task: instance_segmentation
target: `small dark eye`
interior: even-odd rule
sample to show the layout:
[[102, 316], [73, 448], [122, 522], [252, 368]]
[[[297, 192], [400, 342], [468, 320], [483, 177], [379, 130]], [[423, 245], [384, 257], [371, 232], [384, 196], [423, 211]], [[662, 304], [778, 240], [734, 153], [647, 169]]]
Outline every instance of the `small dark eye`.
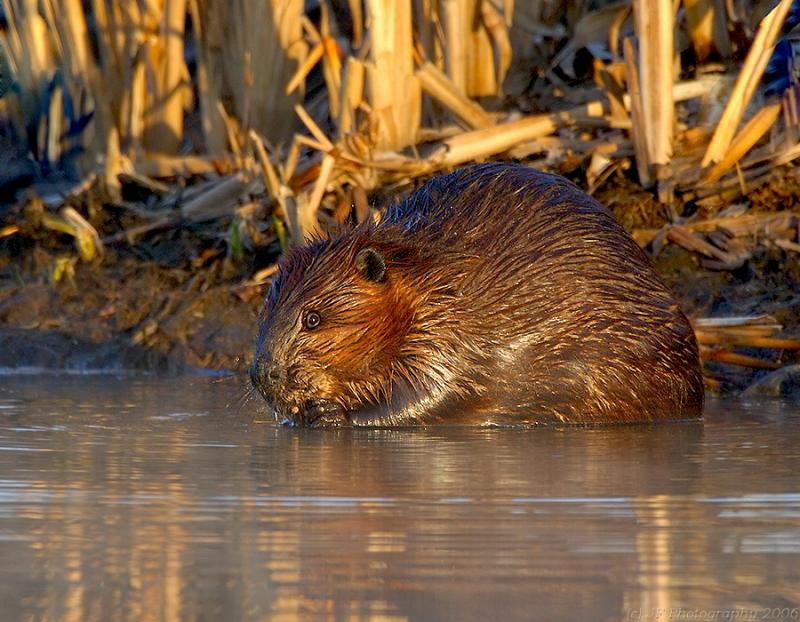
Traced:
[[321, 321], [321, 317], [319, 313], [315, 311], [309, 311], [306, 315], [304, 321], [304, 325], [308, 330], [312, 330], [316, 328], [320, 325]]

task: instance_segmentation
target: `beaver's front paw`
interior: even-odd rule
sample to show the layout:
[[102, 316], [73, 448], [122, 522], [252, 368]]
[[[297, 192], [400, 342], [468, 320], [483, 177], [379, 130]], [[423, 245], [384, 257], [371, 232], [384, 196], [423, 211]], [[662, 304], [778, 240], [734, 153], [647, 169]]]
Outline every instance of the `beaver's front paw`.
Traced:
[[313, 399], [308, 401], [303, 405], [302, 412], [302, 418], [305, 425], [312, 428], [329, 427], [340, 427], [348, 424], [347, 418], [341, 406], [333, 402], [322, 399]]

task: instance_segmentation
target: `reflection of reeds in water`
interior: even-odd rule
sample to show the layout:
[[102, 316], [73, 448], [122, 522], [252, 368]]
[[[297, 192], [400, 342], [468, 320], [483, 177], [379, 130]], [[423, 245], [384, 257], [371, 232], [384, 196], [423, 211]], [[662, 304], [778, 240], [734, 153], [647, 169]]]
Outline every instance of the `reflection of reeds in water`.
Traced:
[[[597, 619], [598, 602], [615, 614], [619, 606], [643, 609], [774, 596], [796, 601], [796, 558], [787, 552], [798, 541], [792, 521], [798, 503], [794, 494], [740, 496], [742, 489], [777, 492], [793, 483], [790, 466], [796, 442], [789, 419], [751, 443], [760, 423], [738, 425], [627, 426], [598, 429], [479, 430], [452, 429], [340, 431], [323, 434], [233, 423], [219, 386], [114, 382], [102, 393], [96, 387], [102, 382], [74, 385], [56, 404], [27, 399], [22, 422], [52, 425], [55, 417], [66, 429], [42, 433], [42, 450], [5, 457], [6, 492], [11, 492], [3, 522], [5, 559], [20, 560], [9, 577], [24, 587], [18, 606], [31, 619], [92, 620], [265, 619], [458, 619], [526, 619], [533, 606], [557, 619], [568, 593], [574, 619]], [[202, 408], [207, 416], [173, 420], [164, 414], [177, 408], [190, 413]]]

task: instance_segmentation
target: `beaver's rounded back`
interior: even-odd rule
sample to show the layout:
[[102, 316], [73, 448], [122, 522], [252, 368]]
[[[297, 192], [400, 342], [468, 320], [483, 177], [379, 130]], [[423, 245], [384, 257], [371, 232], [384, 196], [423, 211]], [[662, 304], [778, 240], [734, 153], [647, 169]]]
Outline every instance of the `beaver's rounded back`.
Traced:
[[289, 252], [265, 302], [252, 372], [254, 383], [282, 418], [302, 425], [401, 425], [430, 422], [504, 423], [544, 423], [625, 422], [698, 417], [702, 415], [703, 389], [697, 346], [692, 328], [645, 254], [602, 205], [562, 178], [517, 165], [489, 164], [470, 167], [432, 180], [404, 201], [388, 209], [378, 225], [367, 223], [331, 239], [320, 240]]

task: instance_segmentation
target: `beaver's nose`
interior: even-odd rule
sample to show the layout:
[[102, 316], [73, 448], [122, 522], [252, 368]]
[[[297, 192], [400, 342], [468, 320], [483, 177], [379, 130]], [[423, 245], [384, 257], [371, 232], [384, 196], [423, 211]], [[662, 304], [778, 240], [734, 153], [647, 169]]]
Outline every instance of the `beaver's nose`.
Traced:
[[257, 387], [265, 389], [274, 389], [279, 387], [286, 381], [286, 373], [280, 365], [270, 357], [259, 357], [253, 363], [250, 368], [250, 375], [252, 383]]

